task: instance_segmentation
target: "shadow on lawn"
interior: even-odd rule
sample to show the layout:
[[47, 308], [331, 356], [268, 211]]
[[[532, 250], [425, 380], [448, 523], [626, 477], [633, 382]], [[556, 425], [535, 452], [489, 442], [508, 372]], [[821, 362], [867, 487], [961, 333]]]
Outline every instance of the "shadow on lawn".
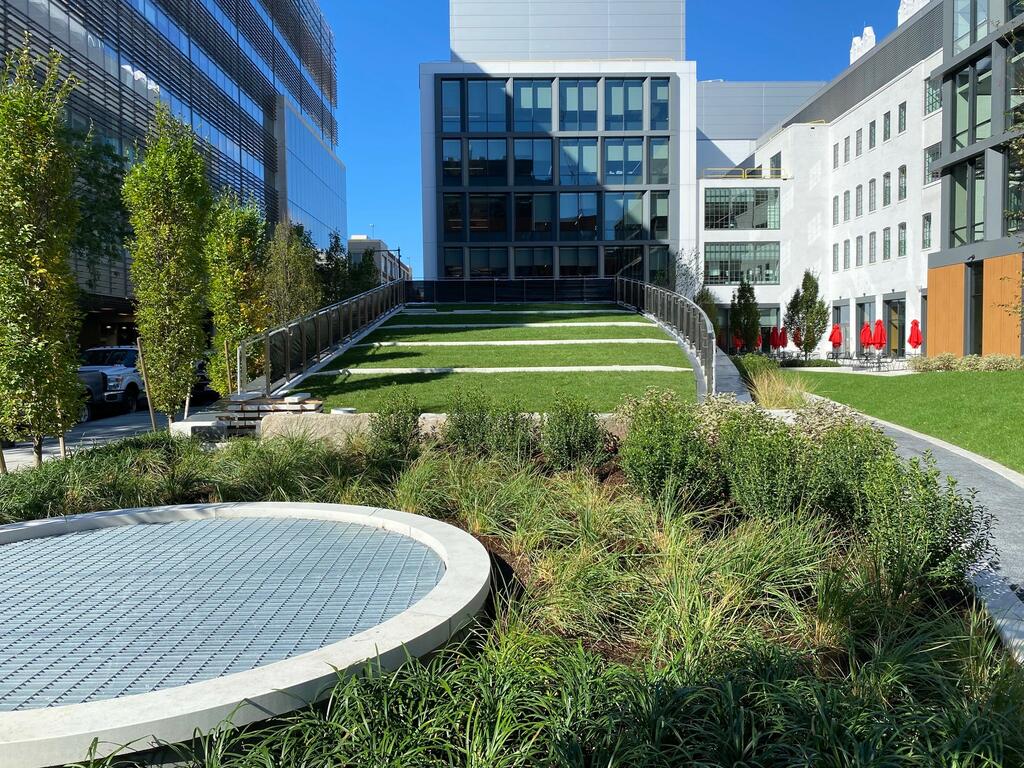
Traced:
[[[370, 376], [343, 374], [322, 384], [312, 383], [312, 379], [307, 379], [306, 384], [308, 389], [314, 397], [325, 400], [329, 398], [343, 398], [350, 395], [371, 393], [396, 385], [414, 385], [426, 383], [456, 375], [449, 373], [418, 373], [413, 374], [378, 375]], [[443, 403], [418, 402], [421, 412], [431, 412], [442, 406]]]

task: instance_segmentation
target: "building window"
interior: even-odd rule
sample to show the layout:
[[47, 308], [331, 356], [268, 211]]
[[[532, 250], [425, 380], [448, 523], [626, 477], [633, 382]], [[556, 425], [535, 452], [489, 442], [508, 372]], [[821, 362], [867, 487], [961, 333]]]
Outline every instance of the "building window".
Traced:
[[849, 163], [851, 159], [851, 138], [848, 136], [844, 138], [843, 146], [844, 144], [843, 153], [844, 159], [844, 163]]
[[638, 185], [643, 184], [643, 139], [637, 138], [629, 139], [605, 139], [605, 183], [609, 185]]
[[874, 149], [877, 142], [876, 120], [872, 120], [869, 124], [868, 129], [868, 149]]
[[855, 190], [855, 214], [858, 218], [863, 215], [864, 194], [863, 186], [858, 184]]
[[559, 104], [560, 120], [559, 125], [561, 131], [596, 131], [598, 124], [598, 80], [560, 80], [560, 100]]
[[907, 130], [907, 102], [901, 102], [898, 107], [898, 123], [897, 127], [899, 135], [903, 133]]
[[468, 130], [475, 132], [503, 132], [507, 130], [506, 106], [506, 80], [468, 80], [467, 84], [468, 118]]
[[1024, 168], [1012, 152], [1007, 159], [1006, 207], [1004, 227], [1007, 235], [1019, 232], [1024, 228]]
[[942, 83], [940, 78], [932, 78], [927, 80], [925, 84], [924, 105], [924, 113], [926, 117], [942, 108]]
[[553, 180], [552, 139], [515, 139], [514, 144], [514, 182], [516, 186], [551, 185]]
[[832, 247], [832, 272], [839, 272], [839, 243], [834, 243]]
[[462, 141], [457, 139], [452, 140], [447, 139], [442, 141], [442, 186], [463, 186]]
[[648, 251], [648, 281], [655, 285], [672, 289], [676, 288], [672, 278], [674, 270], [671, 268], [669, 246], [651, 246]]
[[769, 163], [769, 167], [770, 173], [769, 177], [773, 179], [778, 179], [782, 178], [782, 155], [781, 151], [771, 156]]
[[598, 184], [598, 156], [597, 139], [563, 139], [559, 141], [560, 151], [559, 184], [569, 186], [592, 186]]
[[441, 85], [441, 96], [442, 132], [455, 133], [462, 131], [462, 85], [460, 80], [442, 80]]
[[845, 222], [850, 220], [851, 216], [851, 192], [848, 190], [843, 193], [843, 221]]
[[876, 179], [870, 179], [868, 186], [868, 209], [869, 213], [875, 211], [877, 207], [877, 183]]
[[898, 257], [905, 257], [907, 254], [907, 227], [906, 223], [899, 223], [897, 228], [898, 236], [898, 249], [897, 253]]
[[549, 192], [538, 194], [518, 194], [514, 195], [515, 217], [515, 241], [549, 241], [554, 240], [553, 225], [553, 196]]
[[559, 198], [559, 239], [569, 241], [598, 241], [598, 206], [597, 193], [589, 192], [587, 193], [560, 193]]
[[869, 233], [868, 240], [868, 264], [874, 264], [877, 260], [877, 233], [873, 231]]
[[443, 233], [445, 241], [454, 242], [459, 242], [466, 240], [465, 223], [465, 209], [464, 196], [460, 194], [443, 194], [442, 199], [443, 221]]
[[604, 252], [604, 276], [609, 277], [617, 275], [628, 267], [632, 268], [628, 274], [638, 276], [642, 274], [643, 247], [638, 246], [629, 246], [627, 247], [605, 247]]
[[855, 134], [855, 153], [858, 157], [862, 155], [863, 151], [863, 129], [858, 129]]
[[754, 285], [779, 285], [780, 246], [778, 242], [755, 243], [751, 242], [737, 242], [735, 243], [706, 243], [705, 248], [705, 282], [710, 285], [737, 285], [743, 279]]
[[891, 112], [886, 111], [883, 115], [883, 142], [888, 141], [891, 137]]
[[924, 183], [927, 184], [941, 180], [941, 171], [936, 167], [941, 156], [941, 144], [936, 144], [924, 150]]
[[863, 236], [857, 236], [855, 243], [856, 250], [855, 253], [855, 263], [858, 268], [864, 265], [864, 241]]
[[954, 135], [954, 148], [959, 149], [991, 136], [992, 86], [992, 58], [986, 55], [973, 64], [959, 71], [954, 78], [954, 96], [952, 120]]
[[985, 234], [984, 210], [985, 206], [985, 165], [983, 155], [954, 166], [951, 172], [952, 194], [951, 246], [954, 247], [984, 240]]
[[513, 83], [513, 125], [515, 131], [544, 132], [550, 132], [552, 125], [552, 80], [521, 80], [515, 79]]
[[887, 227], [883, 229], [882, 236], [882, 260], [887, 261], [891, 259], [891, 228]]
[[840, 222], [840, 199], [838, 195], [833, 197], [833, 226], [837, 226]]
[[650, 130], [670, 130], [670, 111], [669, 107], [670, 93], [670, 81], [666, 79], [652, 79], [650, 83]]
[[669, 138], [650, 138], [649, 143], [649, 184], [668, 184], [670, 179], [670, 165]]
[[605, 106], [605, 129], [611, 131], [634, 130], [643, 130], [643, 80], [614, 80], [608, 79], [606, 83]]
[[443, 273], [445, 278], [464, 278], [464, 273], [463, 248], [444, 248], [443, 253]]
[[988, 12], [989, 0], [954, 0], [953, 17], [953, 49], [955, 54], [965, 50], [978, 40], [986, 36], [988, 31]]
[[507, 143], [505, 139], [470, 139], [468, 143], [468, 173], [470, 186], [507, 186], [508, 182], [507, 151]]
[[840, 166], [840, 146], [838, 142], [833, 145], [833, 168], [836, 169]]
[[604, 239], [618, 241], [644, 239], [643, 204], [643, 192], [618, 192], [604, 194]]
[[891, 173], [887, 172], [883, 174], [882, 189], [882, 203], [883, 207], [891, 204]]
[[651, 191], [650, 196], [650, 238], [654, 240], [669, 240], [669, 207], [670, 193], [666, 191]]
[[559, 267], [559, 277], [577, 277], [596, 276], [598, 272], [598, 247], [560, 247], [558, 251]]
[[1012, 19], [1021, 14], [1024, 13], [1024, 0], [1009, 0], [1008, 5], [1007, 20]]
[[1008, 129], [1018, 128], [1024, 118], [1024, 37], [1017, 37], [1006, 53], [1007, 65], [1006, 80], [1007, 92], [1006, 97]]
[[470, 278], [506, 279], [509, 275], [508, 250], [502, 247], [469, 248]]
[[897, 199], [901, 201], [905, 200], [907, 196], [907, 166], [904, 165], [899, 167], [898, 172]]
[[851, 263], [851, 240], [845, 239], [843, 245], [843, 269], [846, 270], [850, 269]]
[[[737, 230], [780, 229], [780, 196], [779, 189], [743, 188], [706, 188], [705, 195], [704, 228], [710, 230], [733, 229]], [[834, 223], [838, 224], [838, 196], [834, 200]]]
[[932, 235], [931, 231], [932, 227], [932, 213], [925, 213], [922, 217], [922, 249], [926, 250], [932, 248]]
[[554, 268], [553, 249], [549, 247], [516, 247], [514, 251], [515, 267], [515, 277], [549, 278], [554, 276]]
[[492, 242], [508, 240], [508, 196], [504, 194], [469, 194], [469, 238], [471, 242]]

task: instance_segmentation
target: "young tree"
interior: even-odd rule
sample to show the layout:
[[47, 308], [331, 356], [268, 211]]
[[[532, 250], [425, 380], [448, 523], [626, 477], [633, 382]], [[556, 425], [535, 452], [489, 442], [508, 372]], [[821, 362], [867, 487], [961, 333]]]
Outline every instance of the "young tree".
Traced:
[[158, 102], [155, 118], [148, 132], [143, 157], [128, 173], [123, 189], [134, 235], [128, 246], [133, 260], [131, 271], [136, 300], [136, 320], [143, 346], [151, 404], [171, 420], [191, 391], [196, 378], [195, 365], [207, 348], [204, 329], [207, 279], [204, 245], [212, 198], [205, 174], [205, 162], [197, 147], [192, 129], [175, 119], [164, 104]]
[[731, 306], [731, 323], [734, 334], [739, 336], [747, 350], [753, 350], [757, 345], [757, 338], [760, 332], [760, 311], [756, 299], [755, 291], [752, 285], [742, 278], [734, 295]]
[[784, 322], [793, 334], [794, 341], [799, 338], [799, 346], [806, 360], [817, 346], [825, 332], [829, 319], [828, 308], [819, 295], [819, 283], [817, 277], [808, 269], [803, 276], [801, 287], [795, 291], [787, 306]]
[[72, 254], [79, 263], [85, 265], [89, 273], [88, 286], [94, 287], [100, 265], [113, 263], [121, 259], [125, 242], [130, 233], [127, 213], [122, 195], [125, 172], [125, 159], [106, 144], [95, 140], [93, 133], [78, 133], [71, 135], [78, 152], [78, 172], [74, 189], [78, 201], [80, 216], [72, 246]]
[[371, 249], [366, 249], [356, 264], [350, 264], [351, 280], [350, 295], [356, 295], [370, 290], [380, 285], [381, 275], [374, 258], [375, 252]]
[[[7, 57], [0, 95], [0, 233], [0, 438], [31, 437], [37, 465], [41, 464], [44, 435], [62, 435], [77, 420], [84, 392], [77, 378], [79, 333], [81, 320], [76, 301], [77, 288], [70, 262], [70, 252], [79, 214], [73, 191], [76, 169], [75, 153], [64, 123], [65, 105], [77, 81], [60, 76], [61, 59], [55, 52], [39, 61], [30, 56], [27, 40], [23, 50]], [[41, 80], [36, 77], [37, 67], [44, 71]]]
[[232, 374], [237, 346], [245, 339], [265, 329], [270, 312], [265, 290], [264, 274], [267, 256], [266, 232], [267, 226], [260, 209], [253, 200], [243, 204], [235, 193], [226, 193], [217, 200], [212, 211], [210, 229], [206, 241], [206, 260], [210, 278], [209, 305], [213, 318], [214, 334], [208, 365], [208, 373], [213, 389], [225, 394], [233, 390]]
[[704, 311], [713, 325], [716, 339], [720, 331], [720, 323], [717, 303], [714, 295], [707, 286], [702, 286], [696, 293], [694, 297], [694, 303]]
[[310, 313], [323, 305], [323, 294], [316, 267], [318, 254], [310, 236], [301, 225], [280, 221], [270, 242], [266, 274], [266, 293], [270, 308], [270, 321], [272, 325], [279, 325]]
[[328, 248], [322, 252], [316, 262], [316, 272], [321, 288], [324, 304], [331, 304], [342, 300], [352, 294], [349, 289], [350, 277], [349, 262], [345, 248], [338, 233], [332, 231]]

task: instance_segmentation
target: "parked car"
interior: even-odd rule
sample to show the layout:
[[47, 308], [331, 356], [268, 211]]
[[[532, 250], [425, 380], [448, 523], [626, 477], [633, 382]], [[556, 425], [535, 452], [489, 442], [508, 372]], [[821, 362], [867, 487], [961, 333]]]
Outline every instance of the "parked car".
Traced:
[[122, 404], [130, 414], [138, 409], [140, 399], [145, 398], [145, 390], [141, 373], [136, 369], [138, 352], [134, 346], [105, 346], [87, 349], [82, 355], [82, 364], [79, 368], [79, 373], [102, 373], [105, 378], [105, 387], [103, 393], [103, 402], [107, 404]]
[[92, 420], [96, 415], [97, 410], [104, 404], [107, 387], [107, 380], [105, 374], [99, 371], [85, 370], [79, 369], [78, 377], [85, 390], [85, 396], [79, 416], [79, 422], [84, 423]]

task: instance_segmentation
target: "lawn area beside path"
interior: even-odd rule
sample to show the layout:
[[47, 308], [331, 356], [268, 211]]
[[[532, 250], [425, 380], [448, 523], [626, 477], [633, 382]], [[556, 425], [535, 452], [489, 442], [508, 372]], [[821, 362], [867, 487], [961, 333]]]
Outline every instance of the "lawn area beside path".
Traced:
[[400, 313], [388, 319], [383, 326], [418, 324], [424, 326], [493, 324], [524, 325], [537, 323], [567, 325], [575, 323], [633, 323], [639, 325], [652, 325], [651, 321], [638, 314], [618, 312], [554, 314], [541, 312], [524, 312], [520, 314], [505, 314], [498, 311], [478, 314], [448, 312], [442, 313], [418, 313], [413, 311]]
[[408, 304], [407, 308], [412, 311], [424, 311], [435, 310], [441, 312], [468, 311], [518, 312], [523, 311], [551, 312], [580, 311], [631, 312], [614, 303], [601, 302], [597, 303], [502, 303], [498, 304], [480, 303], [468, 303]]
[[[386, 341], [488, 341], [600, 339], [669, 338], [657, 325], [635, 326], [580, 326], [576, 324], [567, 324], [561, 327], [539, 327], [471, 328], [464, 329], [447, 326], [404, 328], [382, 327], [363, 339], [359, 343], [372, 343]], [[409, 315], [403, 315], [408, 320], [413, 320]]]
[[1020, 472], [1024, 472], [1024, 435], [1021, 424], [1024, 419], [1024, 372], [939, 372], [890, 377], [804, 371], [784, 371], [785, 376], [798, 376], [808, 383], [813, 393], [847, 405], [869, 415], [943, 440], [998, 462]]
[[339, 407], [351, 407], [361, 412], [375, 412], [384, 395], [393, 392], [412, 395], [421, 412], [445, 412], [450, 402], [454, 388], [459, 385], [480, 387], [497, 398], [516, 399], [527, 412], [543, 412], [549, 410], [559, 393], [571, 393], [585, 397], [596, 412], [612, 412], [629, 396], [640, 397], [649, 387], [674, 391], [689, 402], [696, 399], [696, 389], [694, 375], [689, 371], [676, 373], [648, 372], [638, 373], [548, 373], [480, 374], [428, 374], [335, 376], [311, 377], [304, 382], [303, 390], [324, 401], [324, 411]]

